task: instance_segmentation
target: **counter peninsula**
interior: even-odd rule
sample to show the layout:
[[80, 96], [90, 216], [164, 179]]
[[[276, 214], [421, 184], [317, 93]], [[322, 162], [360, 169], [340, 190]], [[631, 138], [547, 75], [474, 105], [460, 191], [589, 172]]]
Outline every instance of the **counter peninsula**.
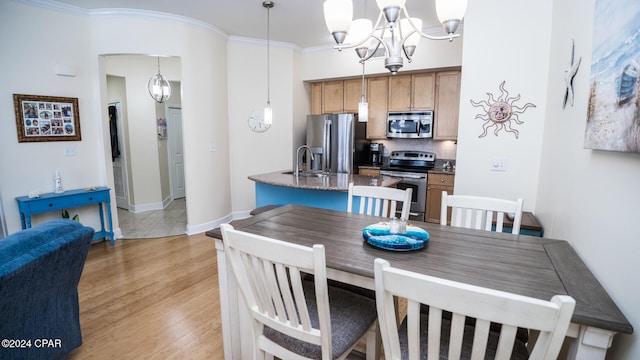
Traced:
[[255, 181], [256, 197], [256, 207], [271, 205], [278, 205], [295, 204], [342, 211], [347, 211], [348, 186], [351, 181], [356, 185], [391, 187], [396, 185], [402, 179], [388, 176], [369, 176], [340, 173], [331, 173], [324, 176], [297, 176], [290, 171], [287, 170], [249, 176], [250, 180]]

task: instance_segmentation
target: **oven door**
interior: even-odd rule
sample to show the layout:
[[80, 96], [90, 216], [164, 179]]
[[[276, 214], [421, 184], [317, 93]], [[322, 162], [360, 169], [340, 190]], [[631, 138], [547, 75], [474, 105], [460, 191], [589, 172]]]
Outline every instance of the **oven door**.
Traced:
[[[403, 190], [408, 188], [412, 188], [412, 201], [411, 203], [409, 220], [424, 221], [426, 205], [427, 175], [426, 173], [410, 173], [395, 171], [390, 171], [382, 170], [379, 175], [398, 177], [403, 178], [400, 182], [396, 184], [396, 187]], [[397, 217], [400, 217], [401, 209], [397, 210]]]

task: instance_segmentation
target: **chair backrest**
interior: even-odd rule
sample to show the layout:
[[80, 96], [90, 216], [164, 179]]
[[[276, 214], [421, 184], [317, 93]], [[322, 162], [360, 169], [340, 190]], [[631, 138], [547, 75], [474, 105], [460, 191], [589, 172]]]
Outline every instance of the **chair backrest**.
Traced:
[[449, 195], [443, 190], [441, 204], [441, 216], [440, 221], [441, 225], [447, 225], [448, 207], [451, 207], [451, 226], [478, 229], [492, 231], [502, 232], [504, 223], [505, 215], [513, 216], [512, 234], [519, 234], [522, 220], [523, 199], [520, 198], [514, 201], [487, 197], [463, 195]]
[[[429, 359], [439, 359], [441, 354], [450, 359], [468, 358], [484, 360], [487, 350], [491, 356], [495, 350], [495, 359], [510, 359], [516, 340], [517, 327], [541, 331], [530, 354], [530, 359], [556, 359], [563, 343], [575, 306], [575, 301], [571, 296], [557, 295], [548, 301], [447, 280], [394, 268], [384, 259], [375, 259], [375, 276], [376, 298], [379, 324], [386, 359], [401, 359], [401, 350], [394, 296], [407, 299], [406, 338], [408, 344], [404, 350], [409, 353], [409, 359], [420, 359], [420, 352], [426, 350]], [[522, 341], [520, 347], [526, 356], [526, 347]], [[428, 306], [428, 314], [420, 310], [424, 305]], [[475, 325], [470, 325], [469, 319], [475, 319]]]
[[396, 213], [398, 202], [402, 202], [402, 209], [400, 218], [408, 219], [411, 204], [412, 192], [411, 187], [404, 190], [395, 188], [372, 186], [356, 186], [350, 183], [348, 190], [348, 202], [347, 211], [352, 213], [353, 209], [354, 198], [359, 196], [360, 200], [358, 213], [363, 214], [386, 217], [397, 217]]
[[[263, 330], [265, 326], [292, 337], [310, 343], [321, 346], [323, 359], [330, 359], [332, 354], [331, 329], [324, 245], [315, 245], [311, 248], [236, 230], [229, 224], [222, 224], [221, 227], [226, 255], [234, 272], [240, 290], [250, 310], [250, 315], [254, 322], [253, 327], [255, 339], [254, 344], [257, 353], [264, 350], [271, 354], [277, 353], [274, 349], [277, 345], [264, 339]], [[318, 309], [319, 327], [313, 328], [305, 299], [302, 278], [307, 274], [314, 274], [315, 294]]]

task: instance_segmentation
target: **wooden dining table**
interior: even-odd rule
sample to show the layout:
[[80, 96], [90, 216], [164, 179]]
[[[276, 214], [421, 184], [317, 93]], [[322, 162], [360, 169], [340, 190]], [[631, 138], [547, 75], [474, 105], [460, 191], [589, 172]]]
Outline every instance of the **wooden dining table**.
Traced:
[[[536, 237], [461, 228], [421, 222], [410, 223], [429, 232], [429, 241], [423, 249], [409, 251], [393, 251], [374, 247], [363, 241], [363, 229], [368, 225], [387, 220], [383, 218], [296, 205], [284, 205], [248, 218], [231, 222], [235, 229], [307, 246], [323, 244], [325, 248], [328, 278], [369, 289], [374, 289], [374, 260], [379, 257], [388, 260], [392, 266], [424, 274], [547, 300], [557, 294], [568, 294], [577, 301], [565, 344], [564, 354], [571, 359], [604, 359], [616, 333], [632, 334], [633, 327], [573, 248], [567, 241]], [[225, 359], [247, 358], [247, 349], [251, 349], [251, 335], [248, 315], [243, 301], [237, 290], [233, 275], [225, 256], [220, 229], [216, 228], [205, 233], [216, 241], [221, 310]]]

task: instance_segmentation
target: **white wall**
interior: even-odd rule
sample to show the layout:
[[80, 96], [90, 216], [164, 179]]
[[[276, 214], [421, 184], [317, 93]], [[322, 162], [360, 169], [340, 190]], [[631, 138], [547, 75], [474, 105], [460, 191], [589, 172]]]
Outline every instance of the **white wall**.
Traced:
[[[53, 174], [56, 169], [61, 172], [64, 186], [69, 189], [98, 185], [113, 187], [108, 128], [107, 117], [107, 98], [105, 65], [100, 56], [112, 54], [160, 54], [179, 57], [181, 61], [183, 125], [188, 223], [188, 232], [193, 233], [208, 230], [229, 217], [231, 206], [228, 150], [227, 37], [215, 28], [180, 18], [162, 16], [136, 11], [124, 11], [121, 16], [97, 13], [68, 14], [68, 9], [47, 9], [4, 0], [0, 5], [0, 25], [2, 44], [13, 50], [3, 55], [3, 87], [0, 96], [0, 112], [8, 130], [0, 135], [3, 154], [20, 154], [20, 163], [11, 157], [1, 157], [0, 164], [4, 207], [10, 232], [15, 232], [21, 227], [14, 197], [28, 194], [31, 190], [53, 191]], [[11, 93], [79, 97], [82, 142], [17, 143]], [[78, 77], [57, 77], [53, 72], [54, 64], [69, 64], [78, 67]], [[99, 222], [94, 209], [83, 209], [79, 212], [84, 224], [96, 227]], [[64, 145], [75, 145], [77, 156], [64, 157]], [[60, 214], [46, 214], [34, 219], [35, 223]], [[216, 144], [217, 152], [209, 152], [209, 144]], [[49, 56], [24, 56], [44, 53]], [[139, 90], [145, 92], [146, 80]], [[117, 229], [117, 214], [113, 210], [115, 223]], [[115, 199], [112, 193], [112, 205], [115, 210]], [[52, 26], [51, 21], [65, 26]]]
[[[130, 139], [127, 143], [130, 184], [131, 205], [135, 208], [162, 208], [162, 204], [165, 197], [162, 186], [162, 170], [160, 164], [161, 152], [159, 147], [163, 144], [164, 155], [163, 159], [166, 167], [166, 145], [161, 143], [157, 136], [156, 115], [156, 102], [151, 98], [146, 90], [147, 80], [157, 73], [157, 58], [153, 57], [134, 55], [113, 55], [104, 57], [105, 67], [107, 74], [119, 76], [125, 78], [127, 102], [127, 133]], [[180, 80], [180, 58], [161, 58], [161, 72], [168, 80]], [[178, 87], [172, 97], [179, 98], [180, 92]], [[164, 103], [161, 107], [164, 113]], [[114, 100], [108, 97], [108, 101]]]
[[[181, 62], [183, 127], [188, 224], [188, 231], [192, 233], [209, 229], [222, 219], [227, 218], [231, 204], [230, 196], [227, 124], [227, 76], [226, 37], [212, 28], [195, 23], [182, 23], [172, 18], [156, 17], [143, 13], [135, 12], [129, 15], [116, 17], [96, 15], [92, 17], [92, 42], [94, 56], [110, 54], [144, 54], [155, 55], [159, 54], [179, 57]], [[217, 152], [209, 152], [209, 144], [216, 144]]]
[[[536, 214], [545, 226], [545, 236], [568, 240], [586, 263], [634, 327], [636, 331], [634, 335], [616, 335], [608, 359], [640, 359], [640, 342], [637, 331], [640, 326], [640, 291], [637, 286], [640, 267], [637, 257], [640, 251], [637, 233], [638, 214], [640, 214], [640, 192], [637, 181], [640, 177], [640, 154], [599, 151], [584, 149], [584, 139], [589, 92], [589, 80], [591, 60], [594, 8], [594, 0], [568, 0], [554, 3], [553, 32], [548, 80], [548, 104], [545, 118], [544, 141], [541, 154], [538, 196]], [[575, 102], [573, 107], [569, 105], [563, 111], [562, 106], [565, 91], [564, 72], [569, 68], [571, 39], [575, 39], [575, 59], [581, 58], [581, 64], [574, 80]]]
[[[470, 2], [465, 17], [465, 30], [460, 103], [460, 111], [457, 153], [457, 170], [455, 193], [508, 198], [524, 198], [524, 209], [530, 211], [536, 209], [537, 185], [546, 103], [549, 44], [551, 36], [551, 0], [531, 2], [516, 2], [497, 0], [492, 0], [485, 2]], [[503, 99], [514, 106], [523, 107], [528, 103], [535, 104], [535, 108], [529, 108], [518, 115], [521, 125], [510, 121], [512, 128], [520, 132], [518, 138], [503, 129], [494, 135], [495, 126], [490, 128], [486, 137], [479, 137], [483, 132], [483, 124], [488, 123], [486, 113], [488, 107], [481, 108], [472, 106], [471, 100], [477, 102], [490, 100], [487, 93], [492, 93], [494, 99]], [[506, 157], [507, 172], [489, 171], [493, 156]], [[496, 9], [500, 9], [499, 14], [518, 14], [518, 16], [501, 16], [496, 20]], [[504, 81], [507, 94], [502, 94], [499, 85]], [[484, 119], [477, 119], [476, 115], [482, 115]], [[520, 100], [510, 99], [520, 95]]]
[[[53, 172], [59, 169], [65, 189], [72, 189], [106, 184], [104, 170], [103, 128], [100, 121], [102, 117], [96, 110], [95, 75], [91, 64], [96, 61], [91, 54], [89, 19], [84, 16], [55, 12], [10, 1], [0, 1], [0, 42], [4, 47], [0, 70], [0, 118], [4, 131], [0, 131], [0, 183], [3, 205], [9, 234], [21, 229], [17, 204], [14, 197], [27, 195], [32, 191], [53, 192]], [[78, 98], [82, 140], [71, 142], [64, 141], [29, 143], [18, 143], [12, 94], [23, 94], [70, 97]], [[99, 227], [99, 219], [94, 207], [77, 210], [83, 224], [94, 227]], [[54, 72], [55, 64], [69, 64], [77, 69], [77, 77], [57, 76]], [[59, 212], [33, 216], [32, 221], [36, 223], [53, 218], [60, 218]], [[76, 156], [64, 156], [65, 146], [75, 147]]]
[[268, 131], [261, 133], [253, 132], [248, 126], [247, 118], [253, 110], [262, 111], [267, 103], [267, 55], [266, 42], [237, 38], [233, 38], [229, 40], [228, 64], [229, 122], [230, 162], [233, 208], [235, 212], [246, 212], [255, 208], [255, 183], [247, 178], [248, 176], [274, 171], [291, 169], [291, 158], [293, 135], [294, 93], [294, 63], [296, 50], [291, 45], [271, 42], [270, 49], [270, 99], [273, 112], [273, 124]]

